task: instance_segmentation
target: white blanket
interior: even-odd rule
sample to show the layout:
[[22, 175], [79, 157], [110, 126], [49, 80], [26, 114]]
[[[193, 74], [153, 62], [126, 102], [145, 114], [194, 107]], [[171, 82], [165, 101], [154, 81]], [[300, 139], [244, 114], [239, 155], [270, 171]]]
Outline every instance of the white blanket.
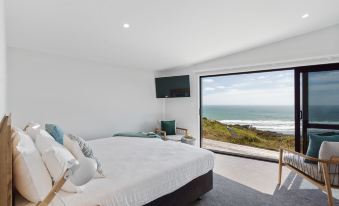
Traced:
[[[76, 194], [73, 193], [59, 192], [59, 196], [63, 199], [67, 206], [92, 206], [96, 205], [107, 206], [137, 206], [146, 204], [160, 197], [170, 193], [185, 185], [192, 180], [204, 174], [213, 169], [214, 163], [214, 157], [212, 152], [181, 143], [168, 141], [164, 141], [157, 139], [130, 137], [112, 137], [89, 141], [93, 149], [95, 154], [101, 162], [106, 177], [92, 179], [85, 187], [84, 192]], [[61, 205], [59, 200], [55, 200], [53, 205]]]

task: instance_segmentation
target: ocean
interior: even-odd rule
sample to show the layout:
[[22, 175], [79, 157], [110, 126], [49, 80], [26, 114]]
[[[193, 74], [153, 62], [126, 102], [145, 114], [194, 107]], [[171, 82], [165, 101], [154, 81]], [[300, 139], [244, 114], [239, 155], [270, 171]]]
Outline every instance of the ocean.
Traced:
[[223, 123], [228, 124], [251, 125], [256, 128], [260, 130], [277, 132], [285, 134], [294, 134], [294, 106], [244, 106], [208, 105], [204, 105], [202, 111], [202, 115], [207, 118], [216, 120]]

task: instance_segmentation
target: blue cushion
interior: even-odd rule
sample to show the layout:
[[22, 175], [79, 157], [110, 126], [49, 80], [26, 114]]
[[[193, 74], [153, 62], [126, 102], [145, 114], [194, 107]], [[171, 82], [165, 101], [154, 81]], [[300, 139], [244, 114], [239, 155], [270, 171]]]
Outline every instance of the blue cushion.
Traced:
[[54, 124], [46, 124], [45, 127], [46, 131], [59, 143], [63, 145], [64, 133], [62, 129], [56, 125]]
[[161, 130], [166, 132], [166, 135], [175, 135], [176, 133], [176, 127], [175, 120], [170, 120], [172, 121], [161, 121]]
[[309, 142], [307, 151], [306, 155], [309, 156], [316, 158], [318, 158], [319, 154], [320, 147], [323, 141], [334, 142], [339, 142], [339, 135], [335, 135], [327, 136], [322, 135], [310, 134], [309, 137]]

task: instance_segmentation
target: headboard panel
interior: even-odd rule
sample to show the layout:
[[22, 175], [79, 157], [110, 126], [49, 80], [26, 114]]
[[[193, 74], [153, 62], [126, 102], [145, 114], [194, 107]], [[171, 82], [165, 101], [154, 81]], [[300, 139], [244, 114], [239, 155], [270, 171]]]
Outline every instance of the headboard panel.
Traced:
[[5, 115], [1, 121], [0, 126], [0, 205], [8, 206], [12, 206], [13, 202], [13, 197], [12, 176], [12, 141], [11, 137], [12, 133], [11, 119], [10, 115]]

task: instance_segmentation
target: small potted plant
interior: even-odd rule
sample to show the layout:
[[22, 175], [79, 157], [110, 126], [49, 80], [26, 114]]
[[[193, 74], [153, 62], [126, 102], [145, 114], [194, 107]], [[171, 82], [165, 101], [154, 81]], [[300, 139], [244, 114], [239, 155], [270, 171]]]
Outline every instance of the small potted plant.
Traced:
[[182, 137], [181, 141], [184, 143], [192, 145], [196, 144], [195, 143], [196, 138], [195, 140], [195, 138], [188, 134], [186, 135], [183, 137]]

